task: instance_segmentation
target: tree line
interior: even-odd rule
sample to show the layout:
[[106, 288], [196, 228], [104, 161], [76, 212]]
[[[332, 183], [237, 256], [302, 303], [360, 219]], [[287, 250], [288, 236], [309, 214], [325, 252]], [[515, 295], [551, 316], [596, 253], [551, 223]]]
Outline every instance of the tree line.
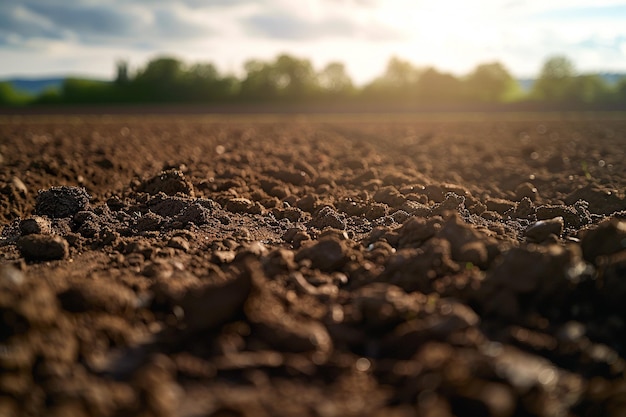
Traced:
[[188, 65], [176, 58], [166, 56], [155, 58], [131, 74], [126, 62], [118, 62], [116, 79], [112, 81], [99, 81], [77, 78], [67, 78], [60, 89], [48, 90], [34, 97], [16, 91], [7, 83], [0, 83], [0, 104], [68, 104], [161, 103], [194, 103], [211, 104], [234, 103], [317, 103], [332, 102], [414, 105], [479, 104], [497, 104], [521, 102], [572, 105], [595, 105], [621, 107], [626, 106], [626, 77], [615, 84], [609, 84], [598, 74], [579, 74], [571, 60], [563, 56], [553, 56], [546, 60], [530, 91], [524, 91], [506, 68], [499, 62], [481, 64], [468, 74], [460, 77], [431, 67], [417, 67], [410, 62], [396, 57], [391, 58], [382, 74], [360, 88], [354, 84], [342, 63], [333, 61], [319, 71], [315, 70], [310, 60], [283, 54], [270, 61], [250, 60], [245, 63], [243, 77], [221, 74], [212, 62]]

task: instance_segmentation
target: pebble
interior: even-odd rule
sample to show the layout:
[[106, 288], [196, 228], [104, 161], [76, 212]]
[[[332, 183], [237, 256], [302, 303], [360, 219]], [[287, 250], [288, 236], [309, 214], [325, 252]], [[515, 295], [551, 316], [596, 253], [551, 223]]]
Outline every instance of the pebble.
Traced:
[[263, 211], [260, 205], [254, 203], [250, 200], [245, 198], [232, 198], [225, 203], [225, 209], [231, 212], [236, 213], [240, 213], [259, 214]]
[[524, 233], [525, 237], [530, 241], [539, 243], [545, 241], [551, 235], [561, 236], [564, 226], [564, 222], [562, 217], [559, 216], [551, 219], [541, 220], [536, 222], [528, 226]]
[[17, 177], [13, 177], [11, 181], [11, 184], [16, 191], [22, 195], [25, 196], [28, 194], [28, 190], [26, 186], [21, 179]]
[[55, 235], [33, 234], [29, 234], [19, 238], [17, 241], [17, 246], [22, 256], [29, 261], [44, 261], [59, 260], [67, 258], [69, 255], [69, 245], [67, 241], [60, 236]]
[[537, 207], [536, 212], [537, 220], [545, 220], [552, 219], [556, 217], [560, 217], [563, 219], [565, 226], [572, 227], [579, 227], [583, 222], [583, 220], [575, 208], [571, 206], [561, 205], [544, 205]]

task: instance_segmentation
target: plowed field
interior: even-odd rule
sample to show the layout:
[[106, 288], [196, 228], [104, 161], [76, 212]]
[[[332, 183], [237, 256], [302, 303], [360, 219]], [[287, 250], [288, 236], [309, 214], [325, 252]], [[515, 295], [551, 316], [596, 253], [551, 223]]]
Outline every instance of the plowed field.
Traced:
[[222, 116], [5, 116], [0, 122], [0, 416], [582, 416], [626, 416], [626, 119], [617, 115], [499, 115], [491, 116], [390, 115], [282, 117]]

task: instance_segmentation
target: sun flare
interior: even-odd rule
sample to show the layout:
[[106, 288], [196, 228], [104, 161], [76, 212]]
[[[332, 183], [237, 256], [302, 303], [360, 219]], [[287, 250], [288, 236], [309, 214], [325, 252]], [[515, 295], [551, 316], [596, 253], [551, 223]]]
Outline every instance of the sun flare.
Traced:
[[396, 2], [381, 6], [377, 13], [377, 18], [401, 32], [405, 39], [401, 44], [394, 46], [397, 52], [418, 63], [435, 62], [446, 62], [446, 66], [452, 69], [460, 69], [468, 54], [467, 45], [471, 45], [472, 49], [483, 49], [487, 50], [495, 35], [487, 17], [487, 13], [476, 8], [469, 3], [455, 0], [441, 2], [417, 3], [403, 1], [401, 6]]

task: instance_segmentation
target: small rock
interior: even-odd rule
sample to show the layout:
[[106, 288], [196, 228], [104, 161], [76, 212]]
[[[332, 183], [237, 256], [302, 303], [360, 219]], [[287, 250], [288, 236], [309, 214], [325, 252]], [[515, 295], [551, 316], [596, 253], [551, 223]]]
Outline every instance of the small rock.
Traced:
[[69, 256], [69, 245], [67, 241], [60, 236], [54, 235], [30, 234], [20, 237], [17, 241], [17, 246], [22, 256], [29, 261], [41, 261], [60, 260]]
[[232, 198], [227, 201], [224, 207], [227, 210], [234, 213], [254, 213], [259, 214], [257, 209], [255, 209], [255, 204], [250, 200], [246, 198]]
[[23, 196], [25, 196], [28, 194], [28, 190], [26, 186], [21, 179], [17, 177], [13, 177], [11, 181], [11, 184], [14, 190], [15, 190]]
[[36, 201], [35, 212], [40, 215], [44, 215], [53, 218], [59, 218], [70, 217], [82, 210], [88, 205], [90, 198], [84, 188], [74, 187], [63, 186], [59, 187], [53, 187], [44, 191], [39, 191]]
[[579, 227], [584, 221], [581, 216], [574, 207], [563, 205], [544, 205], [537, 207], [536, 212], [537, 220], [545, 220], [552, 219], [556, 217], [561, 217], [564, 221], [565, 226], [570, 227]]
[[563, 218], [559, 216], [551, 219], [538, 221], [528, 226], [524, 233], [525, 237], [530, 241], [539, 243], [544, 241], [551, 235], [559, 236], [563, 233], [564, 223]]
[[51, 234], [51, 223], [47, 218], [39, 216], [34, 216], [30, 218], [25, 219], [20, 222], [20, 230], [22, 235], [37, 234]]

